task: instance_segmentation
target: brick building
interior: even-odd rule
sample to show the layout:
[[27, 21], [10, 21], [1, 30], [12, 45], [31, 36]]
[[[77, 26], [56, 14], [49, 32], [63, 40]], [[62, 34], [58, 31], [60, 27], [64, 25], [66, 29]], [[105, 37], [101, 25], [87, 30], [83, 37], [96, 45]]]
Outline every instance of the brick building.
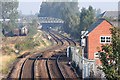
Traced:
[[100, 19], [98, 20], [89, 27], [88, 30], [83, 33], [82, 31], [83, 34], [81, 35], [84, 36], [86, 44], [85, 45], [85, 49], [84, 47], [85, 51], [84, 49], [85, 55], [84, 53], [85, 57], [86, 57], [91, 60], [96, 60], [96, 62], [98, 65], [102, 63], [100, 62], [99, 57], [99, 51], [101, 51], [101, 46], [105, 44], [110, 44], [111, 42], [111, 34], [110, 29], [112, 26], [112, 24], [105, 19]]

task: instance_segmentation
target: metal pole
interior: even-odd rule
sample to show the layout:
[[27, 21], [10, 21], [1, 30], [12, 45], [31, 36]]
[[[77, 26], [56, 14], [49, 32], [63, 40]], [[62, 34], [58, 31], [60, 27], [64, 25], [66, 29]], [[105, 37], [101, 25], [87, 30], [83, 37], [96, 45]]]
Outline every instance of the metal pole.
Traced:
[[82, 66], [83, 64], [82, 69], [82, 77], [84, 80], [84, 45], [82, 48]]

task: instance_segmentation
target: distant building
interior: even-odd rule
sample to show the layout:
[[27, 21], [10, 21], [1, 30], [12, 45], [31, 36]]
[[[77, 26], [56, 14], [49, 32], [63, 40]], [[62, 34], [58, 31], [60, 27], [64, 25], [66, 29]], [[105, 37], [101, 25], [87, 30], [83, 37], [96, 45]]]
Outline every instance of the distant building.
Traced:
[[86, 57], [91, 60], [96, 60], [96, 62], [99, 66], [101, 63], [99, 59], [99, 51], [103, 50], [101, 48], [102, 45], [106, 44], [110, 44], [111, 42], [111, 35], [110, 28], [112, 28], [112, 24], [105, 19], [100, 19], [98, 20], [89, 27], [87, 31], [85, 31], [82, 35], [85, 39], [86, 44], [84, 44], [85, 46], [85, 51], [84, 49], [85, 53], [85, 57]]
[[25, 26], [21, 28], [21, 35], [27, 35], [28, 33], [28, 26]]
[[118, 11], [105, 11], [102, 16], [103, 18], [107, 17], [105, 18], [110, 18], [114, 20], [117, 20], [119, 15]]
[[110, 21], [111, 24], [115, 27], [119, 27], [120, 25], [120, 20], [119, 22], [120, 18], [119, 20], [120, 16], [120, 11], [106, 11], [100, 15], [102, 16], [100, 17], [105, 18]]
[[21, 29], [17, 28], [13, 30], [13, 35], [15, 36], [19, 36], [20, 34], [20, 30]]
[[42, 25], [40, 24], [39, 23], [37, 28], [38, 30], [42, 29]]
[[7, 37], [8, 35], [8, 37], [11, 36], [11, 37], [14, 36], [26, 36], [27, 35], [29, 31], [27, 26], [25, 26], [21, 28], [16, 28], [11, 31], [6, 31], [8, 30], [2, 29], [2, 31], [3, 35]]

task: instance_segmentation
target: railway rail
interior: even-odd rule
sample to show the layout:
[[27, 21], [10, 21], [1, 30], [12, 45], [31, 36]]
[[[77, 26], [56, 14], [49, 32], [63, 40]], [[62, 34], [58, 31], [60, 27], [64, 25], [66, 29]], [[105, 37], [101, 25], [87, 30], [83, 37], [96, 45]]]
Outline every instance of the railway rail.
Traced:
[[[38, 64], [42, 66], [39, 66], [37, 65], [39, 69], [42, 68], [40, 69], [44, 68], [46, 69], [48, 74], [47, 74], [46, 78], [50, 78], [48, 79], [52, 80], [53, 76], [52, 78], [51, 75], [49, 65], [48, 63], [50, 62], [52, 64], [56, 66], [56, 69], [59, 75], [59, 79], [60, 78], [63, 80], [65, 80], [64, 75], [63, 76], [61, 69], [60, 71], [60, 66], [58, 65], [59, 59], [59, 57], [56, 57], [58, 58], [54, 61], [48, 60], [50, 57], [52, 56], [50, 55], [56, 54], [55, 51], [55, 50], [65, 48], [63, 47], [64, 45], [63, 39], [68, 42], [68, 45], [74, 45], [74, 46], [76, 45], [75, 42], [70, 39], [67, 38], [60, 34], [56, 33], [52, 31], [47, 32], [49, 33], [49, 34], [52, 38], [57, 44], [53, 45], [50, 47], [43, 50], [38, 53], [34, 54], [32, 54], [27, 58], [25, 59], [21, 65], [21, 66], [18, 76], [18, 80], [22, 80], [26, 79], [33, 80], [37, 77], [38, 79], [41, 78], [45, 78], [43, 77], [42, 76], [42, 70], [38, 75], [40, 76], [36, 76], [35, 74], [36, 72], [35, 67], [36, 63], [40, 63]], [[40, 56], [39, 58], [38, 56], [41, 52], [43, 56], [42, 57], [42, 58], [46, 58], [47, 60], [43, 60], [39, 60]], [[48, 53], [52, 53], [50, 54], [48, 56]], [[59, 36], [61, 37], [58, 37]]]
[[[22, 80], [25, 79], [25, 78], [34, 80], [34, 72], [35, 74], [34, 70], [35, 72], [34, 67], [36, 66], [34, 66], [36, 61], [38, 60], [39, 56], [38, 55], [34, 55], [29, 58], [25, 59], [25, 60], [22, 65], [20, 71], [19, 75], [17, 76], [19, 76], [18, 79], [18, 80]], [[29, 67], [29, 68], [28, 69], [28, 67]]]
[[[36, 58], [33, 60], [29, 60], [29, 58], [25, 59], [21, 67], [19, 75], [18, 74], [19, 78], [18, 76], [19, 80], [21, 80], [27, 78], [34, 80], [34, 75], [35, 77], [34, 72], [35, 74], [34, 69], [34, 64], [37, 59], [37, 57], [35, 57], [39, 54], [34, 55], [30, 56], [32, 58]], [[63, 42], [55, 36], [53, 34], [49, 33], [50, 35], [54, 40], [55, 42], [56, 40], [57, 45], [63, 45]], [[48, 50], [42, 51], [44, 52], [48, 52], [53, 50], [51, 48], [53, 47], [49, 48]], [[30, 66], [29, 68], [27, 67]]]
[[53, 33], [58, 35], [59, 36], [63, 39], [67, 41], [69, 44], [69, 45], [76, 46], [76, 42], [73, 40], [68, 38], [57, 32], [52, 30]]
[[65, 80], [66, 80], [61, 70], [60, 69], [59, 65], [58, 64], [59, 57], [58, 57], [54, 60], [49, 60], [51, 59], [46, 60], [46, 64], [48, 75], [50, 80], [54, 80], [52, 79], [56, 80], [54, 79], [58, 80], [56, 79]]

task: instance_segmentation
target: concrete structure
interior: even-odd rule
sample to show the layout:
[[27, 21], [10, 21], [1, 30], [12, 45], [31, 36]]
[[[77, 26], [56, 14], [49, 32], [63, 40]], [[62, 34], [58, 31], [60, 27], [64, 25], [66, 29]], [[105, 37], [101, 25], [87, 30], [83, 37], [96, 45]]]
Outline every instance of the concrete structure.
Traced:
[[86, 41], [84, 52], [85, 52], [85, 56], [89, 59], [92, 60], [96, 60], [96, 64], [100, 65], [101, 63], [99, 59], [99, 51], [101, 51], [101, 46], [105, 44], [110, 44], [111, 42], [111, 35], [110, 28], [112, 28], [112, 24], [107, 21], [108, 20], [102, 19], [100, 19], [98, 20], [89, 27], [87, 31], [82, 34], [83, 37], [84, 35], [85, 39], [85, 43]]

